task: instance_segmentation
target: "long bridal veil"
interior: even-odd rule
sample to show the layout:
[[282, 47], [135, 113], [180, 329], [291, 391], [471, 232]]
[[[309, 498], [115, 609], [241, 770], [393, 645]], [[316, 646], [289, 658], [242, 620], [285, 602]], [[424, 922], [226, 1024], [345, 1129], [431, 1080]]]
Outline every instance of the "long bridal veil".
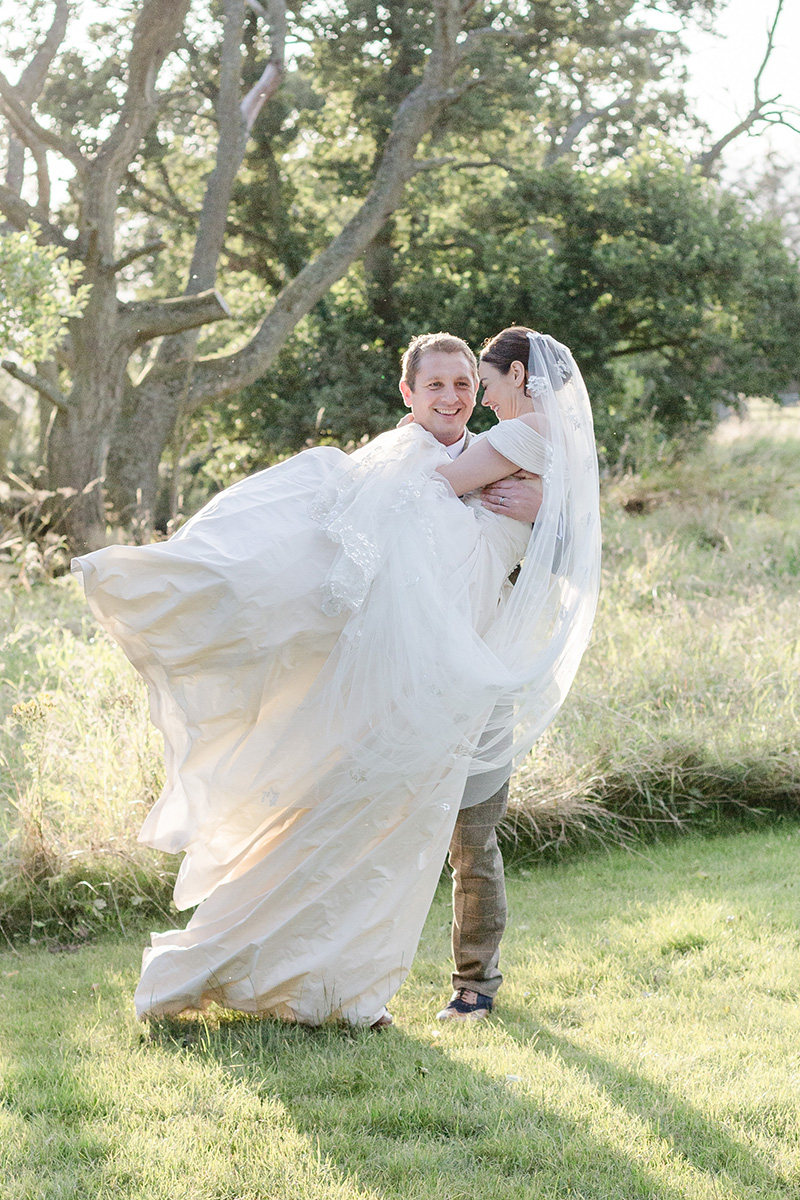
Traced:
[[599, 592], [601, 548], [599, 509], [599, 475], [591, 409], [584, 381], [569, 349], [548, 335], [530, 332], [527, 389], [536, 411], [545, 416], [548, 464], [543, 476], [543, 502], [532, 531], [515, 587], [485, 641], [511, 676], [511, 685], [492, 713], [470, 765], [469, 774], [476, 778], [510, 762], [516, 768], [555, 716], [569, 691], [590, 636]]

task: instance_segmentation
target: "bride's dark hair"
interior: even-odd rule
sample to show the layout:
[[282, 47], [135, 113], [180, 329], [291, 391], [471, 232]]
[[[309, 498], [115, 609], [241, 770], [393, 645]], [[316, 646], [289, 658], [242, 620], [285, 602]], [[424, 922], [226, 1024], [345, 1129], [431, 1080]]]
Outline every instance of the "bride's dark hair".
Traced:
[[540, 369], [544, 369], [555, 392], [559, 392], [572, 377], [574, 367], [568, 349], [550, 337], [524, 326], [513, 326], [507, 328], [485, 342], [480, 352], [480, 361], [494, 366], [504, 375], [508, 374], [513, 362], [519, 362], [524, 368], [524, 383], [527, 390], [528, 383], [528, 369], [531, 362], [532, 344], [535, 340], [539, 348]]
[[480, 361], [488, 363], [498, 368], [504, 376], [508, 373], [513, 362], [520, 362], [526, 373], [526, 382], [530, 348], [527, 334], [536, 332], [521, 326], [513, 326], [504, 330], [485, 342], [480, 352]]

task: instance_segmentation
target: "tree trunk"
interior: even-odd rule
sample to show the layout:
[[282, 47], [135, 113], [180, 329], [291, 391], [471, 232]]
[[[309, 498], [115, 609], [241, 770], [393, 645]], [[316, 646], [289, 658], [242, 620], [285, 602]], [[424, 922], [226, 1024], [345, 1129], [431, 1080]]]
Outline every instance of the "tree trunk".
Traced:
[[102, 484], [106, 442], [88, 434], [85, 423], [76, 412], [58, 414], [51, 430], [49, 442], [49, 482], [52, 489], [63, 488], [56, 512], [55, 528], [66, 536], [71, 548], [77, 553], [86, 553], [107, 544]]
[[[156, 378], [144, 380], [137, 388], [127, 382], [120, 415], [115, 426], [107, 464], [107, 493], [114, 519], [125, 525], [134, 520], [148, 529], [154, 524], [159, 486], [159, 468], [165, 449], [171, 438], [180, 412], [182, 388], [174, 382], [168, 385]], [[191, 371], [191, 364], [187, 362], [187, 372]]]
[[79, 552], [87, 552], [105, 544], [105, 509], [103, 491], [106, 458], [114, 421], [121, 400], [130, 348], [121, 334], [114, 278], [97, 271], [86, 273], [93, 284], [91, 296], [83, 317], [71, 323], [74, 357], [73, 375], [68, 407], [57, 410], [48, 439], [47, 454], [48, 481], [51, 489], [67, 488], [58, 507], [57, 526], [65, 533], [72, 548]]

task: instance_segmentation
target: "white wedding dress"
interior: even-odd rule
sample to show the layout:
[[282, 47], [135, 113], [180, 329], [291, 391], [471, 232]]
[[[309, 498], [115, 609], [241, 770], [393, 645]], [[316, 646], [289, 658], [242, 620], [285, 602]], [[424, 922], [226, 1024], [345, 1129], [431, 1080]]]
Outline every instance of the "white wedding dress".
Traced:
[[[385, 434], [351, 456], [327, 446], [310, 450], [225, 490], [167, 542], [141, 547], [113, 546], [74, 561], [91, 607], [148, 683], [152, 718], [165, 737], [166, 784], [139, 837], [150, 846], [185, 854], [175, 891], [178, 908], [199, 905], [185, 929], [152, 935], [135, 999], [140, 1017], [221, 1006], [315, 1025], [332, 1018], [363, 1025], [374, 1022], [408, 973], [444, 861], [474, 750], [491, 712], [517, 682], [488, 636], [504, 603], [506, 577], [525, 553], [531, 527], [456, 498], [435, 467], [450, 460], [435, 438], [414, 424]], [[548, 447], [524, 422], [508, 421], [491, 430], [502, 453], [529, 470], [545, 472]]]

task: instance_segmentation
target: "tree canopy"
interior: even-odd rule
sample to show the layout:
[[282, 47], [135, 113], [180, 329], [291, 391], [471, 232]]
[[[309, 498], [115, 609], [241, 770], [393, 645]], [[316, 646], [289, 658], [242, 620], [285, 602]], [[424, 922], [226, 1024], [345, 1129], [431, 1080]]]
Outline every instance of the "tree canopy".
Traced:
[[[6, 161], [0, 204], [8, 235], [34, 226], [37, 244], [81, 272], [80, 304], [62, 312], [70, 333], [33, 363], [10, 357], [5, 368], [37, 392], [46, 415], [48, 484], [74, 496], [61, 521], [76, 548], [102, 543], [109, 504], [117, 518], [150, 524], [156, 512], [160, 464], [177, 463], [198, 432], [243, 440], [242, 465], [299, 447], [309, 438], [359, 439], [393, 420], [399, 350], [420, 329], [447, 327], [477, 344], [505, 323], [537, 324], [570, 343], [589, 377], [608, 458], [618, 457], [625, 423], [646, 412], [672, 431], [708, 419], [714, 399], [753, 387], [768, 391], [796, 373], [791, 329], [797, 318], [797, 270], [774, 223], [753, 215], [705, 179], [715, 155], [690, 120], [681, 88], [680, 37], [662, 26], [713, 17], [717, 0], [514, 0], [408, 0], [403, 4], [345, 0], [335, 5], [234, 0], [124, 0], [101, 7], [29, 0], [4, 22], [7, 70], [0, 74]], [[87, 11], [99, 16], [83, 39], [74, 32]]]

